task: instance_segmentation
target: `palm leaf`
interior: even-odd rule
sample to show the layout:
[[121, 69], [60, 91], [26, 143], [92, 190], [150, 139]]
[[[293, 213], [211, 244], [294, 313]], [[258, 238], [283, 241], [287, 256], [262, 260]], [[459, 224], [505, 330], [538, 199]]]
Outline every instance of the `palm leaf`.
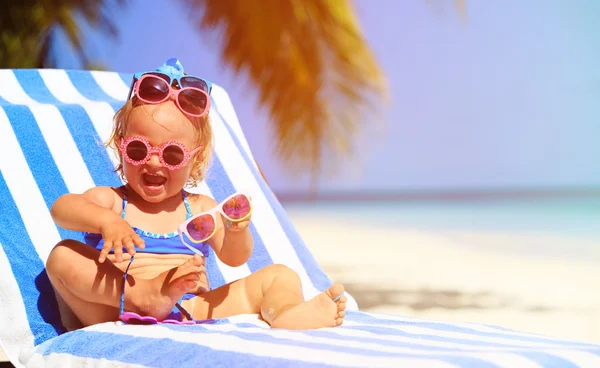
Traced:
[[221, 45], [221, 59], [237, 73], [246, 75], [258, 91], [261, 104], [268, 109], [272, 122], [276, 153], [295, 173], [307, 168], [317, 174], [322, 168], [323, 156], [352, 154], [351, 138], [357, 134], [360, 128], [376, 122], [369, 114], [376, 111], [387, 92], [384, 76], [362, 34], [350, 2], [345, 0], [328, 1], [318, 0], [262, 0], [259, 7], [255, 2], [243, 0], [181, 0], [190, 7], [193, 20], [197, 22], [201, 31], [216, 31]]
[[[245, 74], [258, 91], [261, 105], [267, 108], [271, 116], [276, 152], [293, 172], [302, 172], [305, 167], [318, 174], [324, 162], [334, 167], [336, 161], [322, 159], [352, 153], [351, 139], [360, 133], [360, 129], [379, 121], [376, 115], [387, 95], [387, 88], [383, 74], [365, 40], [349, 0], [261, 0], [260, 6], [248, 0], [180, 0], [190, 7], [192, 18], [201, 30], [215, 31], [221, 43], [221, 59], [238, 74]], [[78, 15], [92, 27], [116, 38], [117, 30], [111, 19], [111, 12], [126, 4], [128, 0], [39, 0], [35, 1], [6, 0], [0, 15], [0, 68], [55, 67], [51, 49], [57, 29], [64, 32], [81, 62], [88, 68], [103, 68], [103, 65], [88, 60], [77, 22]], [[462, 17], [466, 15], [466, 0], [455, 0], [455, 5]]]
[[45, 68], [57, 66], [51, 50], [58, 31], [64, 32], [77, 57], [84, 67], [97, 64], [90, 62], [84, 47], [84, 41], [81, 36], [79, 21], [87, 22], [92, 28], [98, 29], [112, 37], [117, 37], [117, 30], [110, 17], [111, 11], [125, 4], [127, 0], [41, 0], [25, 2], [21, 0], [3, 0], [8, 3], [3, 5], [4, 11], [0, 12], [0, 57], [0, 68]]

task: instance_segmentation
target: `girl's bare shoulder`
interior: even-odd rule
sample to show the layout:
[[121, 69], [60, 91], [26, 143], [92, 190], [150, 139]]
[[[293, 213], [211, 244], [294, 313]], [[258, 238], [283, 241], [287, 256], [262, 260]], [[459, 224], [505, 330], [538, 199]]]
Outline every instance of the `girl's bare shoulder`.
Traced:
[[104, 208], [110, 209], [116, 212], [120, 212], [124, 195], [124, 187], [118, 187], [98, 186], [89, 189], [82, 194], [81, 195], [92, 202]]
[[195, 214], [209, 210], [215, 207], [218, 203], [211, 197], [201, 194], [192, 193], [188, 193], [187, 196], [193, 213]]

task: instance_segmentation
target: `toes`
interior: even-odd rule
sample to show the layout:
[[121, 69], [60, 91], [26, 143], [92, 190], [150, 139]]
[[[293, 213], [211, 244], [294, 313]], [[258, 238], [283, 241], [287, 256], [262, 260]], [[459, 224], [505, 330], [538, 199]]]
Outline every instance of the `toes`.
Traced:
[[185, 274], [184, 279], [186, 281], [199, 281], [200, 279], [200, 275], [196, 273], [190, 273], [186, 275]]
[[340, 311], [337, 313], [337, 317], [343, 319], [345, 316], [345, 311]]
[[195, 255], [184, 263], [180, 267], [185, 269], [190, 268], [197, 268], [203, 265], [204, 264], [203, 260], [201, 256], [197, 254], [195, 254]]
[[346, 308], [346, 303], [338, 303], [337, 307], [338, 309], [338, 311], [344, 311]]
[[195, 266], [202, 266], [204, 262], [203, 258], [200, 255], [196, 254], [195, 253], [192, 259], [190, 259], [191, 264], [192, 264]]
[[342, 325], [343, 321], [343, 318], [336, 318], [335, 322], [335, 326], [339, 326]]
[[333, 300], [334, 300], [340, 296], [344, 291], [344, 289], [343, 285], [339, 284], [334, 284], [326, 291], [324, 292]]
[[347, 297], [345, 296], [341, 296], [340, 298], [339, 296], [338, 302], [341, 303], [346, 303], [347, 301]]
[[202, 259], [199, 255], [195, 255], [195, 256], [187, 261], [181, 266], [179, 268], [179, 272], [188, 273], [197, 273], [201, 272], [204, 267]]

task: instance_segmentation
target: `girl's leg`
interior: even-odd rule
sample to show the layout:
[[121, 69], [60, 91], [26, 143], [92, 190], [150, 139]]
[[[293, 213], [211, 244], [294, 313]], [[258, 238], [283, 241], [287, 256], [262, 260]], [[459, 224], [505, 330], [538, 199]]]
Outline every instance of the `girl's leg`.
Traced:
[[323, 293], [308, 301], [304, 301], [300, 279], [294, 271], [283, 265], [270, 265], [246, 277], [196, 297], [193, 315], [195, 319], [220, 318], [241, 314], [252, 314], [259, 313], [262, 317], [271, 327], [293, 329], [309, 329], [338, 326], [342, 323], [346, 306], [346, 297], [342, 296], [337, 301], [333, 300], [343, 293], [344, 289], [342, 285], [336, 284]]
[[[118, 317], [123, 278], [124, 272], [107, 259], [103, 264], [97, 261], [99, 254], [98, 250], [75, 240], [63, 240], [51, 251], [46, 264], [47, 273], [54, 287], [84, 326], [110, 321], [116, 321]], [[168, 271], [151, 280], [136, 278], [128, 275], [126, 289], [125, 308], [129, 311], [155, 316], [158, 320], [164, 318], [183, 294], [192, 287], [199, 278], [198, 274], [203, 264], [203, 260], [199, 257], [194, 257], [181, 266]]]

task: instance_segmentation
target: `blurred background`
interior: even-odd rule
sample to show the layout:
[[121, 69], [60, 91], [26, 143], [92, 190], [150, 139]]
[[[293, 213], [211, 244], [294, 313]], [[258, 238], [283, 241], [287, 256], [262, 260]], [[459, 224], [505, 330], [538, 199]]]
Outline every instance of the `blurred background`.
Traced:
[[16, 4], [29, 18], [18, 23], [0, 14], [0, 67], [46, 67], [103, 69], [127, 73], [152, 69], [169, 57], [179, 57], [189, 73], [205, 77], [228, 90], [258, 164], [311, 250], [333, 280], [345, 283], [363, 310], [398, 314], [438, 320], [486, 323], [524, 331], [600, 342], [600, 172], [598, 168], [600, 125], [600, 27], [600, 2], [593, 0], [466, 1], [442, 0], [308, 0], [304, 2], [223, 0], [218, 1], [166, 0], [91, 1], [65, 2], [66, 13], [39, 5], [37, 13]]

